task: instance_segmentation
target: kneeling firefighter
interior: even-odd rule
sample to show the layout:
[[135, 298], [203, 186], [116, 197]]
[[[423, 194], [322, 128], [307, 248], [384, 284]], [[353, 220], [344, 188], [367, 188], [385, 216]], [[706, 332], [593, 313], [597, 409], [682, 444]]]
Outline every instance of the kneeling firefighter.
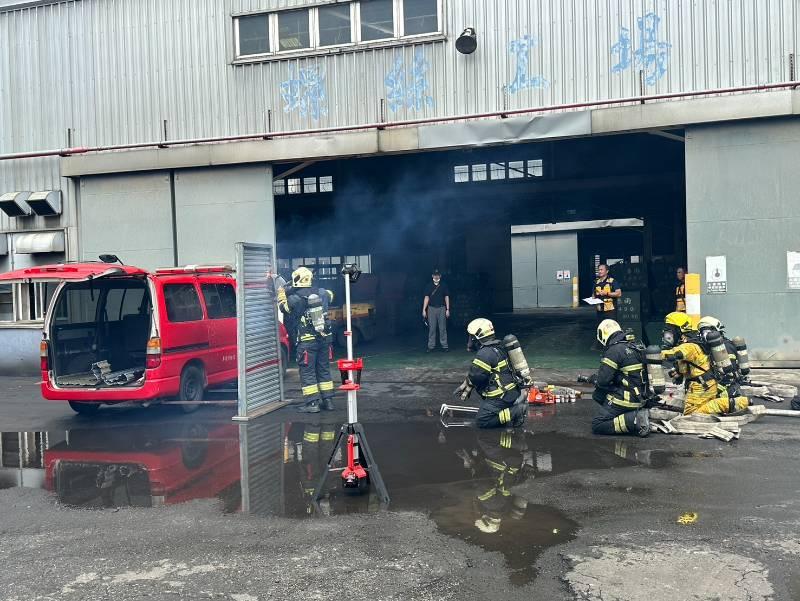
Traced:
[[604, 348], [603, 356], [598, 371], [593, 399], [601, 405], [601, 411], [593, 418], [591, 431], [595, 434], [648, 436], [650, 431], [649, 413], [644, 404], [651, 397], [645, 364], [644, 347], [628, 337], [617, 322], [611, 319], [600, 322], [597, 331], [597, 339]]
[[524, 424], [527, 414], [528, 406], [526, 389], [533, 385], [532, 374], [516, 337], [512, 335], [506, 336], [502, 343], [496, 338], [493, 323], [485, 318], [478, 318], [469, 323], [467, 329], [469, 336], [468, 350], [477, 350], [466, 379], [455, 392], [464, 402], [469, 396], [474, 388], [482, 398], [476, 420], [476, 425], [480, 428], [492, 428], [506, 426], [518, 427]]
[[297, 410], [306, 413], [318, 413], [320, 409], [320, 398], [322, 409], [333, 411], [334, 384], [331, 378], [330, 367], [332, 335], [327, 311], [329, 303], [333, 301], [333, 293], [325, 289], [312, 287], [313, 281], [313, 274], [307, 267], [300, 267], [292, 273], [292, 285], [287, 291], [283, 288], [278, 290], [278, 301], [281, 311], [292, 318], [297, 325], [296, 344], [296, 356], [305, 404]]
[[693, 329], [690, 317], [686, 313], [674, 312], [666, 316], [662, 342], [662, 359], [675, 361], [674, 383], [683, 382], [686, 390], [686, 398], [684, 408], [684, 416], [695, 413], [717, 415], [744, 410], [748, 407], [750, 401], [745, 397], [739, 396], [729, 397], [727, 390], [717, 381], [731, 371], [730, 359], [721, 340], [712, 341], [712, 357], [706, 354], [699, 332]]
[[715, 361], [715, 357], [720, 358], [721, 349], [720, 344], [724, 345], [724, 350], [730, 363], [730, 368], [722, 361], [722, 368], [718, 374], [720, 378], [718, 383], [724, 385], [730, 397], [740, 396], [741, 390], [741, 385], [747, 383], [750, 369], [747, 346], [745, 340], [738, 336], [731, 340], [726, 336], [724, 324], [717, 318], [710, 316], [706, 316], [700, 319], [698, 326], [700, 337], [704, 344], [704, 350], [716, 365], [720, 361]]

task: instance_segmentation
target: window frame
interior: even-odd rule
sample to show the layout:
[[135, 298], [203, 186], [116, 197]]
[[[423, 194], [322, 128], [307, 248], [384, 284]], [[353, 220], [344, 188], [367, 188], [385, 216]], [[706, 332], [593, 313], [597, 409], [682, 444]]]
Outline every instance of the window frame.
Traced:
[[[234, 52], [236, 59], [241, 58], [246, 60], [255, 57], [267, 56], [271, 53], [273, 37], [271, 27], [271, 21], [269, 13], [252, 13], [254, 14], [242, 15], [234, 18]], [[267, 16], [267, 33], [268, 37], [267, 41], [268, 53], [242, 54], [240, 52], [241, 42], [239, 25], [240, 26], [240, 18], [255, 17], [258, 16]]]
[[319, 10], [333, 6], [337, 6], [337, 4], [329, 4], [313, 7], [313, 11], [315, 14], [315, 24], [311, 34], [313, 50], [324, 50], [350, 47], [358, 45], [358, 31], [356, 27], [357, 20], [356, 16], [356, 7], [359, 3], [354, 1], [347, 3], [350, 10], [350, 35], [351, 41], [339, 44], [321, 45], [320, 40], [320, 29]]
[[[203, 292], [194, 283], [178, 282], [163, 283], [162, 291], [166, 316], [166, 320], [171, 324], [185, 324], [202, 322], [207, 319], [204, 303], [201, 297]], [[194, 292], [200, 312], [200, 319], [186, 319], [174, 320], [170, 318], [170, 309], [169, 300], [167, 297], [167, 288], [172, 287], [184, 287], [191, 288]]]
[[[309, 6], [300, 7], [292, 6], [267, 11], [263, 10], [237, 13], [231, 15], [233, 22], [233, 65], [284, 59], [296, 56], [301, 57], [372, 49], [378, 47], [404, 46], [422, 41], [446, 41], [445, 20], [445, 0], [435, 0], [437, 13], [437, 31], [405, 35], [404, 0], [392, 0], [393, 22], [393, 36], [374, 40], [363, 40], [361, 34], [361, 0], [352, 0], [348, 2], [319, 2]], [[350, 9], [350, 25], [351, 41], [347, 43], [320, 46], [319, 9], [346, 3]], [[309, 48], [280, 50], [279, 14], [300, 11], [307, 12], [309, 27]], [[268, 33], [268, 51], [264, 53], [250, 54], [240, 54], [240, 45], [239, 20], [246, 17], [263, 16], [267, 17]]]
[[443, 23], [444, 19], [443, 6], [444, 0], [436, 0], [437, 10], [437, 30], [434, 32], [428, 32], [417, 34], [406, 34], [405, 29], [404, 0], [395, 0], [396, 10], [399, 10], [399, 22], [400, 30], [399, 37], [402, 39], [412, 39], [439, 34], [444, 34], [444, 30]]
[[[315, 49], [314, 40], [315, 35], [314, 32], [318, 30], [316, 16], [317, 12], [316, 8], [304, 7], [267, 13], [271, 27], [275, 32], [275, 41], [272, 43], [273, 36], [270, 32], [270, 52], [280, 55], [305, 52]], [[280, 30], [279, 19], [281, 14], [296, 13], [301, 12], [306, 12], [308, 31], [309, 47], [303, 48], [281, 50], [280, 45]]]

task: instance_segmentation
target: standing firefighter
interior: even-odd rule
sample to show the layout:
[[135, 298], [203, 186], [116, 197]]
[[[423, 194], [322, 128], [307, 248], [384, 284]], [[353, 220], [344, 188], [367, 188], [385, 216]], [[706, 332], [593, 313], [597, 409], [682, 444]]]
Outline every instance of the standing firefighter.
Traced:
[[726, 389], [717, 382], [719, 377], [715, 370], [715, 363], [721, 364], [728, 357], [723, 348], [724, 358], [715, 359], [707, 354], [702, 346], [699, 333], [693, 329], [689, 316], [683, 313], [673, 312], [666, 316], [662, 344], [663, 351], [662, 355], [665, 360], [675, 361], [676, 383], [683, 382], [687, 391], [684, 409], [685, 416], [695, 413], [706, 414], [723, 414], [747, 409], [749, 402], [747, 398], [738, 396], [730, 398]]
[[333, 293], [325, 289], [312, 287], [313, 275], [309, 268], [301, 267], [292, 273], [292, 286], [288, 291], [281, 288], [278, 292], [278, 300], [281, 311], [290, 316], [297, 325], [296, 354], [303, 396], [305, 404], [297, 410], [306, 413], [318, 413], [320, 409], [320, 398], [323, 409], [331, 411], [335, 408], [333, 404], [334, 388], [330, 373], [331, 343], [331, 330], [327, 312], [329, 303], [333, 301]]
[[493, 324], [487, 319], [479, 318], [469, 323], [467, 329], [470, 338], [468, 348], [477, 350], [466, 379], [456, 391], [462, 400], [466, 400], [474, 389], [479, 393], [482, 399], [476, 419], [476, 425], [480, 428], [490, 428], [508, 426], [518, 427], [524, 424], [527, 414], [527, 396], [523, 387], [533, 385], [529, 368], [515, 336], [507, 336], [502, 343], [496, 339]]
[[592, 420], [592, 430], [594, 434], [649, 436], [650, 429], [648, 411], [644, 405], [649, 396], [649, 387], [644, 360], [644, 349], [634, 341], [629, 340], [617, 322], [609, 319], [600, 323], [597, 330], [597, 339], [604, 348], [604, 352], [598, 372], [593, 399], [601, 405], [601, 411]]
[[686, 312], [685, 283], [686, 269], [679, 266], [676, 272], [677, 283], [675, 291], [675, 312]]

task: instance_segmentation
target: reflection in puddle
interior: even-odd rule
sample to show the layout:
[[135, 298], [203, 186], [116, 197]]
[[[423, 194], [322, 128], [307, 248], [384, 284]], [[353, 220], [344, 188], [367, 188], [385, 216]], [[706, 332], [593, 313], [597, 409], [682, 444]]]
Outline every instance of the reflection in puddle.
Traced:
[[[0, 486], [41, 486], [53, 492], [61, 504], [83, 508], [146, 507], [177, 504], [196, 499], [218, 499], [222, 511], [301, 518], [314, 514], [314, 490], [333, 447], [340, 423], [321, 418], [312, 422], [233, 424], [229, 422], [155, 423], [75, 430], [58, 433], [3, 433]], [[621, 441], [573, 438], [553, 433], [535, 435], [525, 431], [477, 431], [471, 428], [444, 429], [434, 423], [367, 424], [366, 433], [392, 497], [391, 510], [425, 511], [444, 533], [503, 555], [513, 583], [524, 584], [536, 577], [532, 566], [543, 549], [573, 539], [579, 526], [558, 510], [514, 493], [514, 487], [522, 482], [580, 469], [606, 469], [640, 463], [654, 466], [668, 460], [668, 454], [634, 450]], [[355, 496], [343, 492], [336, 473], [332, 475], [319, 507], [325, 516], [378, 511], [382, 509], [374, 493]], [[337, 466], [344, 460], [339, 450]]]

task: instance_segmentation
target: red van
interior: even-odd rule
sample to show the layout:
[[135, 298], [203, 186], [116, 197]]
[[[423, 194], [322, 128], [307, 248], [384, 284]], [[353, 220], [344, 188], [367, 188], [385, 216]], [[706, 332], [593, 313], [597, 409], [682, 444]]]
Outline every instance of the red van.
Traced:
[[[0, 281], [59, 282], [45, 319], [41, 349], [42, 394], [47, 400], [68, 401], [73, 410], [82, 414], [94, 414], [100, 405], [131, 401], [146, 402], [174, 399], [186, 402], [202, 402], [206, 388], [236, 381], [238, 376], [237, 358], [236, 284], [231, 268], [196, 266], [162, 269], [151, 273], [137, 267], [99, 263], [64, 264], [30, 268], [0, 275]], [[289, 344], [285, 328], [279, 324], [283, 368], [287, 365]], [[193, 410], [199, 405], [183, 404], [184, 409]]]

